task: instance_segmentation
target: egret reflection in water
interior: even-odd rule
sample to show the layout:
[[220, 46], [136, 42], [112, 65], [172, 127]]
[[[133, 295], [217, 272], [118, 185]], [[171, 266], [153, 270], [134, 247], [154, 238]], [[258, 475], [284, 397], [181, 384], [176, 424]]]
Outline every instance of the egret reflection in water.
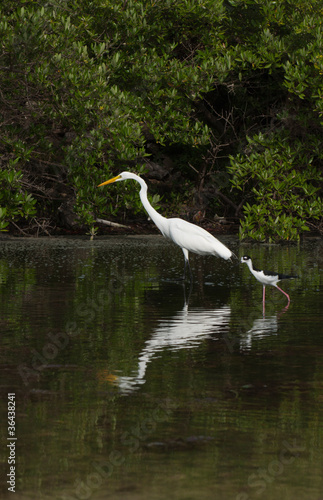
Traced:
[[213, 310], [197, 309], [189, 310], [188, 304], [187, 304], [172, 318], [162, 320], [150, 339], [146, 341], [145, 346], [138, 357], [138, 368], [132, 376], [119, 376], [111, 378], [112, 382], [117, 385], [121, 393], [127, 394], [137, 389], [146, 382], [146, 372], [148, 364], [164, 350], [170, 350], [174, 351], [182, 349], [189, 349], [198, 347], [203, 340], [211, 338], [212, 335], [226, 332], [228, 327], [231, 311], [230, 306], [226, 305]]

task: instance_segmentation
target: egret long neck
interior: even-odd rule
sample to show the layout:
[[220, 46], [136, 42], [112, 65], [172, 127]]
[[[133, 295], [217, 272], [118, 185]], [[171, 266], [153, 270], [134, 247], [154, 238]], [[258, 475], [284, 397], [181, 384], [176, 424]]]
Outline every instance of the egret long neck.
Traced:
[[164, 217], [155, 210], [151, 205], [148, 200], [147, 193], [147, 186], [142, 184], [141, 189], [139, 194], [140, 194], [141, 201], [146, 211], [155, 224], [165, 237], [169, 237], [166, 231], [164, 230], [166, 229], [165, 224], [166, 218]]

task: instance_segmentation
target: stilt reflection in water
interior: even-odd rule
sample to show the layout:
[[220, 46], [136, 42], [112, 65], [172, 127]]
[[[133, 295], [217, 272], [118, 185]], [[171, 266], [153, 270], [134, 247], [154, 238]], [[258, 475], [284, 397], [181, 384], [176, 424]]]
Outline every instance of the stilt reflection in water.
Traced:
[[278, 333], [278, 321], [281, 317], [288, 309], [288, 305], [278, 313], [267, 318], [263, 317], [255, 319], [252, 326], [246, 333], [242, 335], [240, 342], [240, 351], [247, 351], [251, 350], [252, 344], [254, 340], [262, 339], [268, 336]]

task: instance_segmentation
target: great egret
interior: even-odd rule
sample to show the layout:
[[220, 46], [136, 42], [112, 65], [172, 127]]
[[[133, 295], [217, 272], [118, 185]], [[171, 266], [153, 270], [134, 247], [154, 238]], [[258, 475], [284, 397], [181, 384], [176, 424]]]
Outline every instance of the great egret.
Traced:
[[180, 218], [167, 218], [158, 213], [150, 204], [147, 197], [147, 184], [142, 178], [135, 174], [130, 172], [124, 172], [111, 179], [100, 184], [98, 187], [120, 181], [131, 179], [139, 183], [141, 187], [140, 192], [140, 198], [143, 206], [150, 217], [161, 232], [163, 236], [172, 241], [182, 249], [184, 256], [184, 280], [187, 266], [189, 269], [191, 281], [192, 275], [189, 263], [189, 251], [201, 255], [210, 255], [219, 256], [226, 260], [230, 259], [233, 254], [227, 247], [208, 232], [202, 228]]
[[265, 306], [265, 286], [270, 285], [275, 287], [279, 290], [287, 297], [288, 301], [288, 307], [290, 303], [290, 298], [288, 294], [280, 288], [279, 288], [277, 284], [280, 280], [297, 278], [297, 276], [287, 275], [263, 270], [259, 270], [253, 267], [252, 259], [248, 256], [244, 256], [240, 259], [242, 263], [246, 263], [249, 269], [254, 276], [259, 282], [263, 284], [263, 309]]

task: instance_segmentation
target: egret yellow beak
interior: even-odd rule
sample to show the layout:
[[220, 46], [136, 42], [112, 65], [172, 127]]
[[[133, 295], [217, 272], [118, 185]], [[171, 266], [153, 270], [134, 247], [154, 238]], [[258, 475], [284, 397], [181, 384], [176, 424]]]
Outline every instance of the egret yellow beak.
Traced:
[[115, 177], [98, 185], [98, 187], [100, 187], [114, 182], [121, 178], [121, 176], [119, 175]]

